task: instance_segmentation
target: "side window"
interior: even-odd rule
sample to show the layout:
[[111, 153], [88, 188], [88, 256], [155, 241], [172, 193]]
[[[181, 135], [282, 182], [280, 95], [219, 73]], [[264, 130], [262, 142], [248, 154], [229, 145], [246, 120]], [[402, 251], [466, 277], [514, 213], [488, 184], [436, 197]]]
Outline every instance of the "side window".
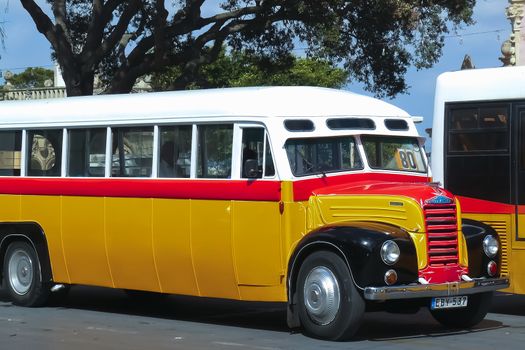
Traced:
[[34, 131], [27, 131], [28, 143], [28, 154], [27, 175], [32, 176], [61, 176], [62, 133], [62, 130], [36, 130]]
[[450, 103], [446, 105], [445, 134], [445, 187], [457, 195], [472, 197], [504, 203], [512, 203], [512, 194], [511, 187], [512, 179], [510, 170], [512, 166], [511, 157], [511, 151], [510, 112], [512, 107], [510, 103], [491, 102], [487, 103], [477, 103], [461, 104]]
[[97, 177], [103, 177], [105, 174], [106, 128], [99, 128], [95, 129], [69, 130], [69, 137], [68, 171], [67, 172], [68, 176]]
[[[275, 172], [272, 155], [267, 136], [265, 138], [265, 128], [257, 127], [255, 128], [242, 128], [242, 150], [241, 173], [241, 178], [255, 178], [270, 177], [275, 175]], [[245, 166], [249, 160], [253, 160], [257, 162], [257, 175], [254, 177], [246, 174]]]
[[[254, 178], [262, 178], [263, 174], [264, 136], [264, 128], [242, 128], [242, 155], [241, 178], [247, 178], [249, 177]], [[246, 172], [245, 166], [249, 160], [257, 161], [257, 176], [249, 176]]]
[[20, 176], [21, 145], [21, 131], [0, 131], [0, 176]]
[[198, 127], [197, 167], [197, 178], [227, 178], [231, 177], [232, 150], [233, 134], [233, 124], [226, 125], [203, 125]]
[[190, 178], [191, 159], [192, 125], [182, 125], [180, 126], [167, 126], [159, 128], [160, 140], [159, 163], [158, 176], [165, 178]]
[[271, 177], [275, 176], [275, 170], [273, 158], [269, 142], [268, 136], [266, 136], [265, 141], [265, 159], [264, 176], [267, 177]]
[[147, 177], [151, 176], [152, 169], [153, 147], [153, 127], [147, 127], [117, 128], [112, 130], [112, 163], [111, 176], [116, 177]]
[[449, 137], [448, 148], [449, 153], [462, 152], [506, 151], [509, 150], [509, 106], [508, 105], [496, 105], [477, 108], [453, 108], [449, 109], [448, 122]]

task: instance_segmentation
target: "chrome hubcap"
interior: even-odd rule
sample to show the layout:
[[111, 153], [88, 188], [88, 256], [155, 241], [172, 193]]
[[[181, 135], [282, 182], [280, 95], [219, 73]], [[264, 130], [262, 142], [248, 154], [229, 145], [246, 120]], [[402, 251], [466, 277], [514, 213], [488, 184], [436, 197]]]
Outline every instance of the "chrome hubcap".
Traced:
[[33, 279], [33, 263], [29, 255], [25, 251], [21, 250], [16, 250], [11, 256], [8, 263], [8, 277], [11, 287], [16, 294], [21, 295], [25, 295], [30, 290]]
[[317, 267], [312, 269], [306, 278], [304, 286], [304, 302], [307, 313], [314, 322], [320, 325], [326, 325], [332, 322], [336, 316], [340, 306], [340, 289], [336, 278], [332, 271], [325, 267]]

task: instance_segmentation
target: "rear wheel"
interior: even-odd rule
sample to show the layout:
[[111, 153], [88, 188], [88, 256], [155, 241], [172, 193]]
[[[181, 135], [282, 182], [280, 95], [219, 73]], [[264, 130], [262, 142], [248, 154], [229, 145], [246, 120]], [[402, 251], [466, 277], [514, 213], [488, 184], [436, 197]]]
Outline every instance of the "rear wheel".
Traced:
[[299, 304], [299, 318], [306, 334], [318, 338], [333, 340], [344, 340], [353, 336], [358, 329], [365, 308], [365, 304], [362, 297], [354, 285], [349, 269], [343, 260], [336, 254], [326, 251], [320, 251], [312, 254], [305, 259], [299, 271], [297, 282], [297, 289]]
[[446, 310], [431, 310], [431, 314], [438, 322], [447, 327], [456, 329], [467, 328], [474, 326], [482, 321], [486, 315], [490, 307], [493, 294], [493, 292], [487, 292], [485, 293], [475, 294], [469, 296], [468, 304], [466, 307], [462, 308]]
[[4, 269], [3, 273], [6, 291], [13, 303], [22, 306], [41, 306], [46, 302], [50, 292], [49, 285], [43, 282], [42, 279], [39, 259], [33, 247], [29, 244], [25, 242], [14, 242], [9, 245], [4, 260]]

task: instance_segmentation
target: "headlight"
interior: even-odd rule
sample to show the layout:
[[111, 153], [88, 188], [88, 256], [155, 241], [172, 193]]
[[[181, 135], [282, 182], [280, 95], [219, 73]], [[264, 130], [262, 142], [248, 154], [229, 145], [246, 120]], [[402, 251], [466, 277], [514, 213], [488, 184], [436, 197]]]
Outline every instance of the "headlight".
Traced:
[[392, 265], [396, 263], [399, 259], [400, 255], [400, 250], [398, 246], [395, 242], [391, 240], [386, 240], [383, 244], [381, 248], [381, 257], [384, 263], [388, 265]]
[[491, 235], [488, 235], [484, 238], [483, 243], [483, 248], [486, 255], [490, 258], [492, 258], [496, 256], [499, 250], [499, 245], [498, 241], [495, 237]]

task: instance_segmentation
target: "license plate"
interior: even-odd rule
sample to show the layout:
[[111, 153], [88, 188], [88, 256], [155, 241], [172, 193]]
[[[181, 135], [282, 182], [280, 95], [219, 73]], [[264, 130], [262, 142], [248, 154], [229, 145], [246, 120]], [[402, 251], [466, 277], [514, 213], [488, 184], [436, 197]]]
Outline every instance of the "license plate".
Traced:
[[452, 297], [442, 297], [432, 298], [431, 303], [431, 309], [433, 310], [438, 309], [442, 309], [457, 308], [466, 307], [468, 302], [468, 296], [456, 296]]

